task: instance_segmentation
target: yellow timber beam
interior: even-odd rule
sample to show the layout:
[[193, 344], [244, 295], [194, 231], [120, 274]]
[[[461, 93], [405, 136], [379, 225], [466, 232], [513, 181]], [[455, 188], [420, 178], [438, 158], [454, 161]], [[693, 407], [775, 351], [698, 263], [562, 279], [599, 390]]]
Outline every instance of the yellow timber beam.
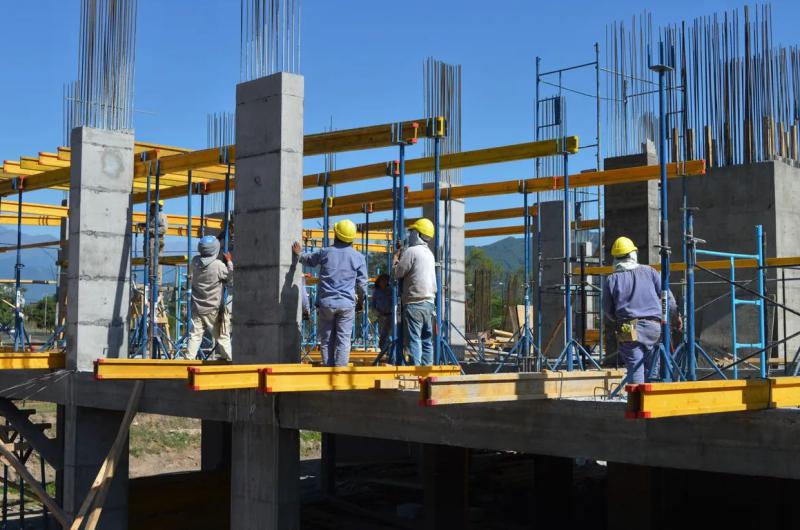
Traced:
[[453, 404], [579, 397], [605, 397], [620, 383], [624, 376], [624, 370], [591, 370], [571, 372], [545, 371], [537, 373], [517, 373], [483, 374], [445, 377], [429, 377], [422, 380], [420, 399], [423, 406], [433, 406]]
[[[186, 264], [188, 261], [188, 257], [185, 255], [169, 255], [167, 256], [159, 256], [159, 264], [164, 265], [173, 266]], [[132, 265], [137, 266], [142, 266], [146, 263], [143, 257], [137, 257], [131, 259]]]
[[[774, 257], [766, 259], [766, 265], [770, 267], [793, 267], [800, 266], [800, 256], [792, 257]], [[709, 260], [697, 262], [697, 265], [710, 270], [726, 270], [730, 268], [730, 260]], [[613, 273], [613, 267], [609, 266], [586, 267], [586, 275], [607, 275]], [[734, 261], [735, 268], [757, 268], [757, 261], [754, 259], [738, 259]], [[670, 272], [680, 272], [686, 270], [686, 264], [682, 262], [672, 262], [670, 268]], [[574, 268], [573, 273], [580, 274], [580, 268]], [[660, 271], [660, 264], [656, 264], [651, 266]], [[697, 270], [698, 274], [703, 271]]]
[[[21, 279], [20, 282], [23, 285], [53, 285], [58, 283], [54, 280], [45, 280]], [[6, 279], [0, 279], [0, 284], [15, 284], [16, 280], [12, 278]]]
[[366, 390], [375, 388], [377, 381], [383, 379], [393, 379], [399, 376], [427, 377], [434, 376], [456, 375], [460, 374], [460, 366], [377, 366], [345, 367], [315, 367], [304, 370], [299, 370], [291, 366], [283, 365], [275, 365], [261, 370], [262, 376], [260, 383], [261, 390], [266, 393], [354, 390]]
[[29, 353], [21, 352], [19, 353], [0, 353], [0, 370], [16, 370], [39, 369], [63, 369], [65, 366], [65, 355], [60, 352], [43, 352]]
[[[188, 383], [190, 388], [196, 391], [223, 390], [259, 388], [261, 370], [274, 365], [264, 364], [243, 364], [237, 365], [188, 367]], [[298, 363], [285, 365], [299, 370], [310, 369], [311, 365]]]
[[[507, 235], [515, 235], [524, 233], [524, 225], [492, 227], [465, 230], [464, 235], [465, 238], [474, 238]], [[582, 229], [597, 228], [599, 225], [599, 220], [583, 220], [579, 222], [573, 221], [571, 225], [573, 229]]]
[[[564, 152], [577, 153], [579, 146], [578, 136], [570, 136], [563, 141], [559, 139], [546, 140], [446, 154], [440, 156], [440, 170], [470, 167], [515, 161], [554, 155]], [[396, 169], [396, 164], [392, 162], [373, 164], [334, 171], [327, 173], [328, 184], [338, 184], [388, 176]], [[434, 157], [406, 160], [405, 170], [406, 174], [415, 174], [434, 171]], [[324, 182], [326, 173], [320, 173], [304, 176], [303, 184], [305, 188], [321, 186]]]
[[[372, 230], [367, 235], [369, 241], [392, 241], [392, 233], [384, 231]], [[303, 229], [301, 239], [322, 239], [324, 235], [324, 230], [320, 229]], [[363, 232], [357, 232], [354, 241], [360, 241], [363, 237]], [[332, 241], [335, 235], [333, 230], [329, 230], [329, 237]]]
[[188, 367], [199, 366], [212, 366], [228, 364], [223, 361], [180, 360], [162, 359], [117, 359], [99, 358], [94, 361], [94, 373], [95, 379], [102, 380], [158, 379], [171, 379], [188, 380]]

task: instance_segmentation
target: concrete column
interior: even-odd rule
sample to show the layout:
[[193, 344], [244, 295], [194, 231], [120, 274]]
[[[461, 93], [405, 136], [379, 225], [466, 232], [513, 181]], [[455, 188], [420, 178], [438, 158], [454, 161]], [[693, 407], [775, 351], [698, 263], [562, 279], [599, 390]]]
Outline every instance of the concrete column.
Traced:
[[227, 422], [214, 421], [208, 420], [202, 420], [201, 425], [201, 469], [204, 471], [210, 471], [230, 469], [231, 461], [231, 424]]
[[[66, 365], [68, 369], [83, 372], [91, 371], [94, 359], [102, 356], [123, 358], [128, 356], [127, 318], [129, 307], [129, 275], [131, 216], [131, 193], [133, 174], [133, 135], [83, 127], [72, 130], [72, 155], [69, 222], [68, 269], [67, 344]], [[65, 454], [61, 496], [66, 513], [76, 514], [112, 445], [124, 415], [123, 411], [112, 411], [76, 406], [72, 398], [77, 380], [68, 382], [67, 402], [64, 408], [63, 442]], [[106, 500], [98, 529], [126, 529], [128, 519], [128, 452], [126, 443]]]
[[[443, 286], [449, 298], [451, 323], [464, 334], [466, 328], [465, 305], [466, 296], [465, 285], [465, 255], [464, 222], [465, 209], [463, 200], [450, 200], [450, 229], [451, 247], [450, 258], [451, 272], [449, 285]], [[463, 360], [465, 345], [465, 341], [455, 330], [451, 330], [451, 347], [458, 358]], [[444, 246], [445, 216], [445, 201], [440, 201], [440, 237]], [[433, 203], [423, 206], [423, 216], [433, 221], [435, 216]], [[433, 188], [433, 183], [427, 183], [423, 185], [423, 189]], [[430, 247], [433, 251], [433, 243]], [[443, 311], [446, 304], [443, 303]]]
[[[267, 363], [298, 362], [300, 349], [300, 269], [292, 253], [291, 243], [300, 239], [302, 220], [303, 116], [304, 82], [301, 76], [283, 72], [237, 85], [236, 134], [237, 165], [235, 215], [237, 245], [234, 259], [236, 271], [232, 337], [234, 363]], [[299, 527], [299, 439], [297, 430], [279, 428], [274, 398], [243, 390], [237, 397], [238, 402], [232, 427], [231, 528], [244, 530], [267, 528], [295, 529]]]
[[[659, 251], [654, 245], [659, 244], [659, 184], [656, 179], [644, 182], [630, 183], [605, 187], [605, 240], [606, 264], [611, 262], [610, 249], [616, 239], [623, 235], [631, 238], [639, 249], [638, 258], [640, 263], [649, 264], [659, 264]], [[604, 162], [604, 169], [609, 170], [659, 164], [655, 148], [651, 141], [642, 146], [644, 151], [639, 154], [608, 158]]]
[[564, 517], [572, 513], [573, 479], [573, 459], [543, 455], [534, 455], [534, 478], [535, 518], [537, 527], [561, 527], [564, 523]]
[[[563, 283], [563, 261], [558, 259], [564, 256], [563, 217], [563, 201], [549, 201], [541, 203], [540, 211], [542, 231], [541, 235], [542, 281], [542, 333], [541, 342], [544, 355], [553, 358], [558, 357], [564, 346], [563, 331], [564, 306], [562, 291], [560, 287]], [[537, 220], [533, 218], [532, 245], [533, 271], [537, 271], [539, 256], [536, 225]], [[536, 332], [536, 298], [539, 290], [535, 288], [537, 279], [534, 272], [531, 278], [532, 286], [532, 306], [531, 319], [534, 335]]]
[[422, 444], [422, 466], [424, 485], [425, 528], [429, 529], [450, 528], [466, 528], [468, 512], [468, 484], [469, 450], [464, 448], [430, 444]]
[[132, 203], [131, 194], [133, 174], [133, 138], [131, 134], [81, 127], [73, 130], [71, 139], [72, 153], [69, 218], [67, 339], [68, 347], [66, 361], [67, 369], [88, 372], [93, 371], [93, 360], [101, 356], [126, 358], [128, 354], [128, 339], [129, 285]]

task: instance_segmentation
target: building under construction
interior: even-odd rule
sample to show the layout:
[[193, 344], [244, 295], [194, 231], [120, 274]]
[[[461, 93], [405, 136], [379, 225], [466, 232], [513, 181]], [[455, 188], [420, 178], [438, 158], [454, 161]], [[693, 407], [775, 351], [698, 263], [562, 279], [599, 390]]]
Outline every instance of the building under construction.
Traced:
[[[234, 112], [209, 115], [206, 149], [150, 143], [133, 132], [137, 0], [81, 0], [78, 78], [64, 85], [64, 146], [29, 146], [34, 156], [6, 153], [0, 172], [0, 219], [17, 230], [15, 252], [13, 318], [0, 328], [9, 340], [0, 357], [0, 458], [3, 464], [3, 528], [135, 529], [388, 528], [673, 527], [688, 521], [741, 528], [790, 527], [799, 490], [800, 386], [800, 208], [800, 49], [773, 43], [771, 6], [746, 7], [658, 28], [648, 14], [606, 25], [604, 42], [586, 42], [586, 62], [551, 66], [545, 49], [535, 63], [533, 136], [508, 144], [462, 148], [462, 66], [430, 58], [421, 61], [424, 99], [420, 115], [346, 129], [305, 132], [300, 0], [241, 0], [240, 75]], [[391, 278], [392, 331], [383, 345], [371, 310], [357, 315], [348, 367], [322, 366], [314, 312], [303, 319], [303, 297], [315, 298], [318, 280], [291, 251], [296, 240], [309, 251], [330, 245], [334, 220], [349, 217], [359, 223], [354, 248], [365, 255], [370, 280], [387, 271], [409, 225], [422, 216], [433, 220], [437, 287], [432, 366], [413, 366], [403, 345], [399, 280]], [[677, 299], [684, 325], [675, 327], [664, 309], [659, 364], [643, 384], [630, 384], [601, 310], [612, 241], [623, 234], [637, 242], [640, 262], [653, 266]], [[217, 235], [224, 252], [235, 251], [235, 283], [230, 286], [233, 363], [217, 359], [213, 337], [204, 337], [200, 359], [186, 359], [192, 289], [189, 268], [199, 237]], [[201, 467], [193, 472], [129, 478], [129, 428], [139, 412], [201, 419]], [[23, 287], [37, 280], [25, 277], [24, 251], [34, 246], [58, 249], [58, 321], [51, 338], [37, 343], [28, 334]], [[486, 267], [467, 272], [468, 240], [509, 234], [521, 237], [522, 265], [503, 300], [506, 329], [491, 329], [494, 280]], [[462, 169], [529, 161], [530, 175], [465, 183]], [[393, 158], [362, 166], [337, 167], [336, 154], [390, 148]], [[314, 468], [300, 458], [299, 431], [322, 432], [321, 458]], [[57, 404], [56, 425], [38, 425], [23, 401]], [[46, 243], [24, 244], [23, 231], [30, 225], [50, 227], [61, 235]], [[45, 203], [28, 198], [40, 190], [63, 190], [64, 201]], [[304, 172], [305, 158], [324, 157], [323, 171]], [[337, 187], [355, 183], [366, 191], [338, 195]], [[490, 197], [493, 208], [470, 208], [471, 200]], [[581, 108], [582, 119], [570, 124], [567, 109]], [[13, 485], [21, 499], [11, 507], [7, 493]], [[568, 81], [575, 70], [585, 74], [577, 85]], [[39, 511], [25, 516], [25, 499]], [[579, 156], [592, 167], [575, 167]]]

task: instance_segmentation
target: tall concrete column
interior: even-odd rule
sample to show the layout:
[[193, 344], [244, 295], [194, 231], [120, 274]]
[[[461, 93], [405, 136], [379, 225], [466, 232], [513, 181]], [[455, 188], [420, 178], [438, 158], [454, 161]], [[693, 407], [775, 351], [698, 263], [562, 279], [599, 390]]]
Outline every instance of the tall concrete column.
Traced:
[[[464, 200], [450, 200], [450, 263], [451, 271], [449, 284], [442, 287], [449, 297], [450, 321], [457, 329], [464, 333], [466, 328], [465, 305], [466, 296], [465, 285], [465, 240], [464, 236], [465, 214]], [[460, 359], [464, 357], [465, 342], [462, 336], [454, 330], [451, 330], [451, 347], [455, 355]], [[441, 244], [444, 245], [445, 221], [445, 209], [446, 201], [440, 201], [440, 232]], [[435, 216], [434, 205], [431, 203], [423, 206], [423, 216], [433, 221]], [[424, 183], [423, 189], [433, 188], [433, 183]], [[443, 312], [446, 307], [443, 301]], [[433, 244], [431, 243], [431, 250], [433, 251]], [[443, 183], [443, 188], [447, 185]]]
[[[236, 271], [232, 337], [234, 363], [277, 363], [298, 362], [300, 349], [301, 271], [291, 249], [292, 242], [300, 239], [302, 223], [303, 126], [304, 79], [298, 75], [280, 73], [237, 85], [236, 98], [236, 198], [234, 210], [237, 242], [234, 260]], [[231, 527], [240, 530], [268, 528], [294, 529], [299, 527], [299, 439], [297, 430], [279, 428], [275, 414], [275, 398], [252, 391], [240, 391], [232, 428]]]
[[[659, 183], [656, 179], [649, 181], [606, 186], [604, 194], [605, 218], [605, 242], [606, 264], [611, 262], [610, 249], [615, 239], [621, 236], [626, 236], [632, 239], [639, 249], [638, 254], [639, 263], [650, 264], [659, 264], [659, 250], [654, 246], [660, 244], [659, 191]], [[658, 164], [658, 158], [653, 143], [648, 141], [643, 147], [642, 153], [604, 159], [604, 169], [609, 170]]]
[[[542, 321], [542, 330], [541, 343], [544, 355], [551, 358], [558, 357], [564, 346], [563, 334], [564, 303], [562, 286], [564, 281], [563, 272], [563, 260], [558, 260], [564, 256], [563, 201], [547, 201], [540, 204], [541, 228], [541, 255], [542, 279], [541, 290], [536, 288], [535, 271], [531, 277], [532, 287], [532, 306], [531, 319], [534, 336], [536, 332], [536, 320], [537, 296], [541, 293]], [[534, 224], [532, 234], [532, 245], [533, 271], [538, 270], [538, 262], [540, 258], [539, 244], [536, 232], [536, 224]], [[532, 223], [538, 223], [533, 218]]]
[[[131, 195], [133, 175], [133, 135], [84, 127], [72, 130], [72, 155], [69, 216], [67, 338], [66, 367], [82, 373], [92, 371], [94, 358], [102, 357], [128, 357], [129, 276], [132, 208]], [[68, 382], [67, 402], [64, 408], [64, 443], [63, 500], [65, 512], [73, 514], [77, 512], [115, 438], [123, 417], [123, 412], [75, 406], [73, 396], [80, 379], [74, 378]], [[126, 529], [128, 516], [128, 453], [126, 444], [105, 503], [99, 526], [103, 529]]]

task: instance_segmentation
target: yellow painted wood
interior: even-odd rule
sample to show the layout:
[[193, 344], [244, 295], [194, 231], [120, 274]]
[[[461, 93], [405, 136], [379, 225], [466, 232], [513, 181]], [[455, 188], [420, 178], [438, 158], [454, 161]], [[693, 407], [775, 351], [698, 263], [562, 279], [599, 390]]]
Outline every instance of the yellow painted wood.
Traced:
[[61, 369], [65, 367], [65, 355], [61, 352], [21, 352], [19, 353], [0, 353], [0, 370], [17, 370], [40, 369]]
[[101, 380], [161, 379], [173, 379], [188, 380], [188, 368], [194, 366], [214, 366], [227, 364], [221, 361], [180, 360], [162, 359], [116, 359], [100, 358], [94, 361], [94, 375], [96, 379]]
[[361, 366], [334, 368], [328, 367], [315, 367], [304, 370], [299, 370], [291, 366], [283, 365], [275, 365], [261, 370], [262, 376], [260, 384], [261, 390], [266, 393], [355, 390], [365, 390], [375, 388], [375, 382], [380, 379], [392, 379], [398, 376], [410, 376], [427, 377], [437, 375], [456, 375], [460, 373], [460, 366]]

